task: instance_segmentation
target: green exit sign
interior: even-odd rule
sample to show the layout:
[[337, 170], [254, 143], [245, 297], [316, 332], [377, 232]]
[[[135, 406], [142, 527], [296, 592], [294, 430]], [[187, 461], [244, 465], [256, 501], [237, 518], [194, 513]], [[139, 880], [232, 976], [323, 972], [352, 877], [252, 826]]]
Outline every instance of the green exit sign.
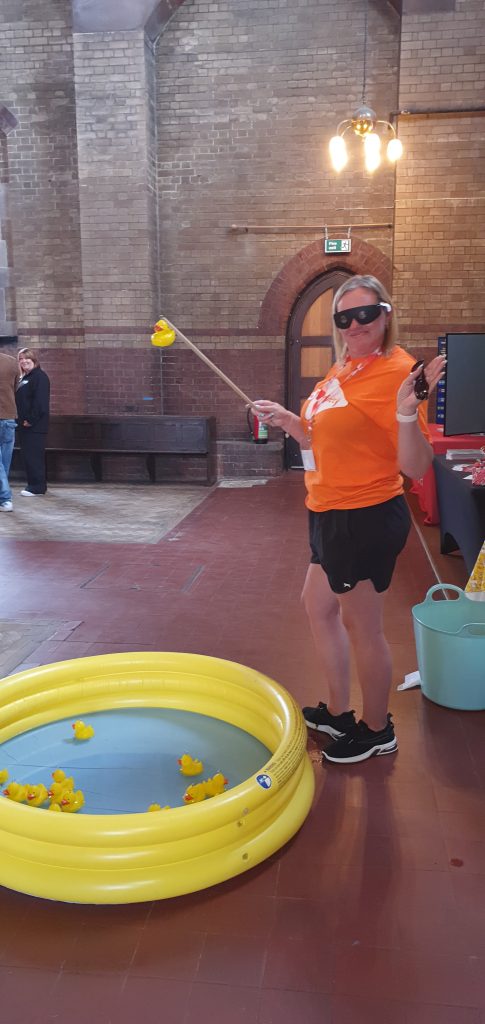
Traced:
[[324, 239], [324, 253], [351, 253], [351, 238], [346, 238], [344, 239]]

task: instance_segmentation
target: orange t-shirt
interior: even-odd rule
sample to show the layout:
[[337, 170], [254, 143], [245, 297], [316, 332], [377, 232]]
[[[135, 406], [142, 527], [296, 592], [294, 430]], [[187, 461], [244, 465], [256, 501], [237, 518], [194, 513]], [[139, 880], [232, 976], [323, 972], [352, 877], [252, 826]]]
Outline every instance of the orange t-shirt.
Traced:
[[[402, 382], [409, 373], [415, 359], [397, 345], [388, 356], [382, 355], [347, 361], [343, 367], [335, 364], [324, 379], [320, 382], [302, 408], [302, 422], [307, 430], [311, 426], [311, 444], [317, 470], [305, 472], [305, 484], [308, 492], [306, 502], [307, 508], [318, 512], [333, 509], [359, 508], [381, 503], [403, 493], [403, 481], [397, 461], [399, 424], [396, 419], [396, 394]], [[427, 426], [427, 404], [423, 402], [419, 408], [419, 424], [425, 437], [430, 438]]]

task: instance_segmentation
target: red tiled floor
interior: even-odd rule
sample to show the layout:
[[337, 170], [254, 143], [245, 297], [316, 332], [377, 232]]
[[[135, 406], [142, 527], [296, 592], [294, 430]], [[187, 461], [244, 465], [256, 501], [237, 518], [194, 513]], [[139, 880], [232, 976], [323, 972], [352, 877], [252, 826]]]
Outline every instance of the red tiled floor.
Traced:
[[333, 990], [335, 975], [335, 951], [332, 947], [329, 934], [327, 943], [320, 941], [322, 932], [311, 943], [306, 939], [287, 938], [283, 929], [271, 938], [268, 946], [267, 957], [263, 981], [263, 987], [271, 989], [285, 989], [314, 992], [328, 993]]
[[192, 981], [197, 973], [206, 937], [204, 932], [191, 930], [188, 926], [185, 930], [176, 931], [163, 927], [157, 919], [150, 919], [145, 930], [142, 934], [129, 971], [132, 976], [156, 977], [166, 979]]
[[231, 918], [232, 925], [227, 927], [224, 934], [207, 934], [197, 971], [197, 981], [248, 987], [260, 987], [267, 953], [267, 940], [263, 938], [239, 934], [237, 927], [237, 920]]
[[214, 934], [227, 934], [228, 920], [237, 921], [237, 933], [242, 936], [252, 936], [256, 938], [267, 938], [273, 929], [275, 901], [272, 896], [248, 892], [243, 883], [238, 891], [221, 891], [215, 890], [210, 901], [208, 900], [205, 926], [207, 931]]
[[420, 1006], [415, 1003], [374, 999], [370, 1000], [358, 998], [335, 997], [332, 1001], [331, 1018], [332, 1024], [427, 1024], [482, 1024], [482, 1019], [480, 1011], [469, 1008], [427, 1004]]
[[397, 949], [387, 949], [359, 946], [352, 949], [344, 949], [337, 954], [335, 989], [336, 994], [355, 996], [356, 991], [363, 1000], [375, 998], [376, 993], [385, 993], [390, 1000], [406, 1001], [411, 994], [416, 1003], [442, 1004], [458, 1007], [485, 1009], [485, 959], [471, 956], [459, 955], [438, 955], [428, 948], [426, 954]]
[[107, 973], [97, 976], [87, 976], [81, 973], [71, 973], [63, 970], [56, 983], [49, 1008], [50, 1016], [41, 1018], [42, 1022], [66, 1021], [70, 1024], [84, 1024], [95, 1021], [101, 1024], [108, 1024], [113, 1018], [113, 1008], [119, 1005], [124, 978], [121, 975]]
[[285, 989], [263, 989], [262, 994], [258, 1024], [300, 1024], [338, 1024], [338, 1020], [332, 1020], [330, 996], [315, 992], [296, 991]]
[[258, 1024], [259, 1014], [260, 993], [258, 988], [244, 988], [240, 986], [225, 984], [194, 983], [188, 1000], [187, 1015], [184, 1020], [184, 1024], [198, 1024], [202, 1021], [220, 1022], [224, 1024]]
[[34, 969], [30, 966], [22, 967], [0, 966], [0, 1024], [45, 1024], [50, 1019], [54, 1020], [53, 1013], [55, 988], [59, 978], [58, 973], [45, 970]]
[[[111, 1003], [109, 1023], [118, 1024], [179, 1024], [185, 1020], [191, 989], [187, 982], [167, 979], [130, 976], [126, 979], [118, 999]], [[65, 1021], [69, 1020], [68, 1013]]]
[[[396, 692], [390, 697], [400, 745], [398, 755], [344, 768], [321, 763], [322, 736], [308, 738], [316, 782], [315, 802], [304, 827], [284, 849], [254, 870], [204, 892], [151, 904], [105, 907], [52, 904], [0, 889], [0, 1024], [48, 1024], [69, 1019], [70, 1024], [131, 1024], [139, 1018], [150, 1024], [325, 1024], [485, 1024], [485, 714], [457, 713], [425, 701], [419, 690]], [[76, 629], [45, 643], [39, 652], [43, 661], [119, 651], [176, 650], [210, 654], [253, 666], [286, 686], [300, 702], [311, 703], [323, 697], [308, 627], [298, 599], [307, 564], [306, 527], [301, 476], [292, 474], [261, 487], [216, 490], [159, 545], [68, 544], [2, 541], [0, 555], [10, 585], [0, 596], [0, 619], [26, 616], [78, 620]], [[418, 535], [412, 534], [399, 564], [386, 607], [386, 628], [392, 644], [395, 685], [416, 666], [411, 611], [435, 581]], [[449, 581], [465, 584], [463, 562], [439, 556], [437, 528], [423, 528], [435, 562]], [[353, 699], [359, 711], [359, 694], [354, 686]]]

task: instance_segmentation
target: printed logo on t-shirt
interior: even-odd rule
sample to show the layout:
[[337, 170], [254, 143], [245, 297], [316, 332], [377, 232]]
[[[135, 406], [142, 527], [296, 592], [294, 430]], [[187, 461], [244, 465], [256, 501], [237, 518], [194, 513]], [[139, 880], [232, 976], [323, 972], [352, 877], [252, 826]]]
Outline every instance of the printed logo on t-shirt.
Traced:
[[323, 410], [349, 405], [338, 380], [334, 377], [325, 382], [311, 394], [305, 412], [305, 418], [309, 420]]

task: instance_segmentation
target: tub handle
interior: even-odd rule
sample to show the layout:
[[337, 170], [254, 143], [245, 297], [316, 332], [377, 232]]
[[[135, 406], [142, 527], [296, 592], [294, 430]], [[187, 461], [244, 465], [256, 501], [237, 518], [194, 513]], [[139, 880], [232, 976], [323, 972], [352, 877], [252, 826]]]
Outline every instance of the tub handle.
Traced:
[[433, 601], [432, 595], [438, 591], [444, 592], [445, 591], [450, 590], [458, 594], [458, 600], [463, 600], [468, 602], [468, 599], [462, 589], [456, 585], [450, 584], [439, 583], [431, 587], [428, 591], [425, 598], [426, 601], [430, 600]]
[[[457, 636], [461, 634], [466, 633], [471, 636], [480, 637], [485, 637], [485, 623], [475, 622], [471, 622], [463, 625], [454, 635]], [[484, 669], [484, 677], [485, 675], [485, 667]]]

